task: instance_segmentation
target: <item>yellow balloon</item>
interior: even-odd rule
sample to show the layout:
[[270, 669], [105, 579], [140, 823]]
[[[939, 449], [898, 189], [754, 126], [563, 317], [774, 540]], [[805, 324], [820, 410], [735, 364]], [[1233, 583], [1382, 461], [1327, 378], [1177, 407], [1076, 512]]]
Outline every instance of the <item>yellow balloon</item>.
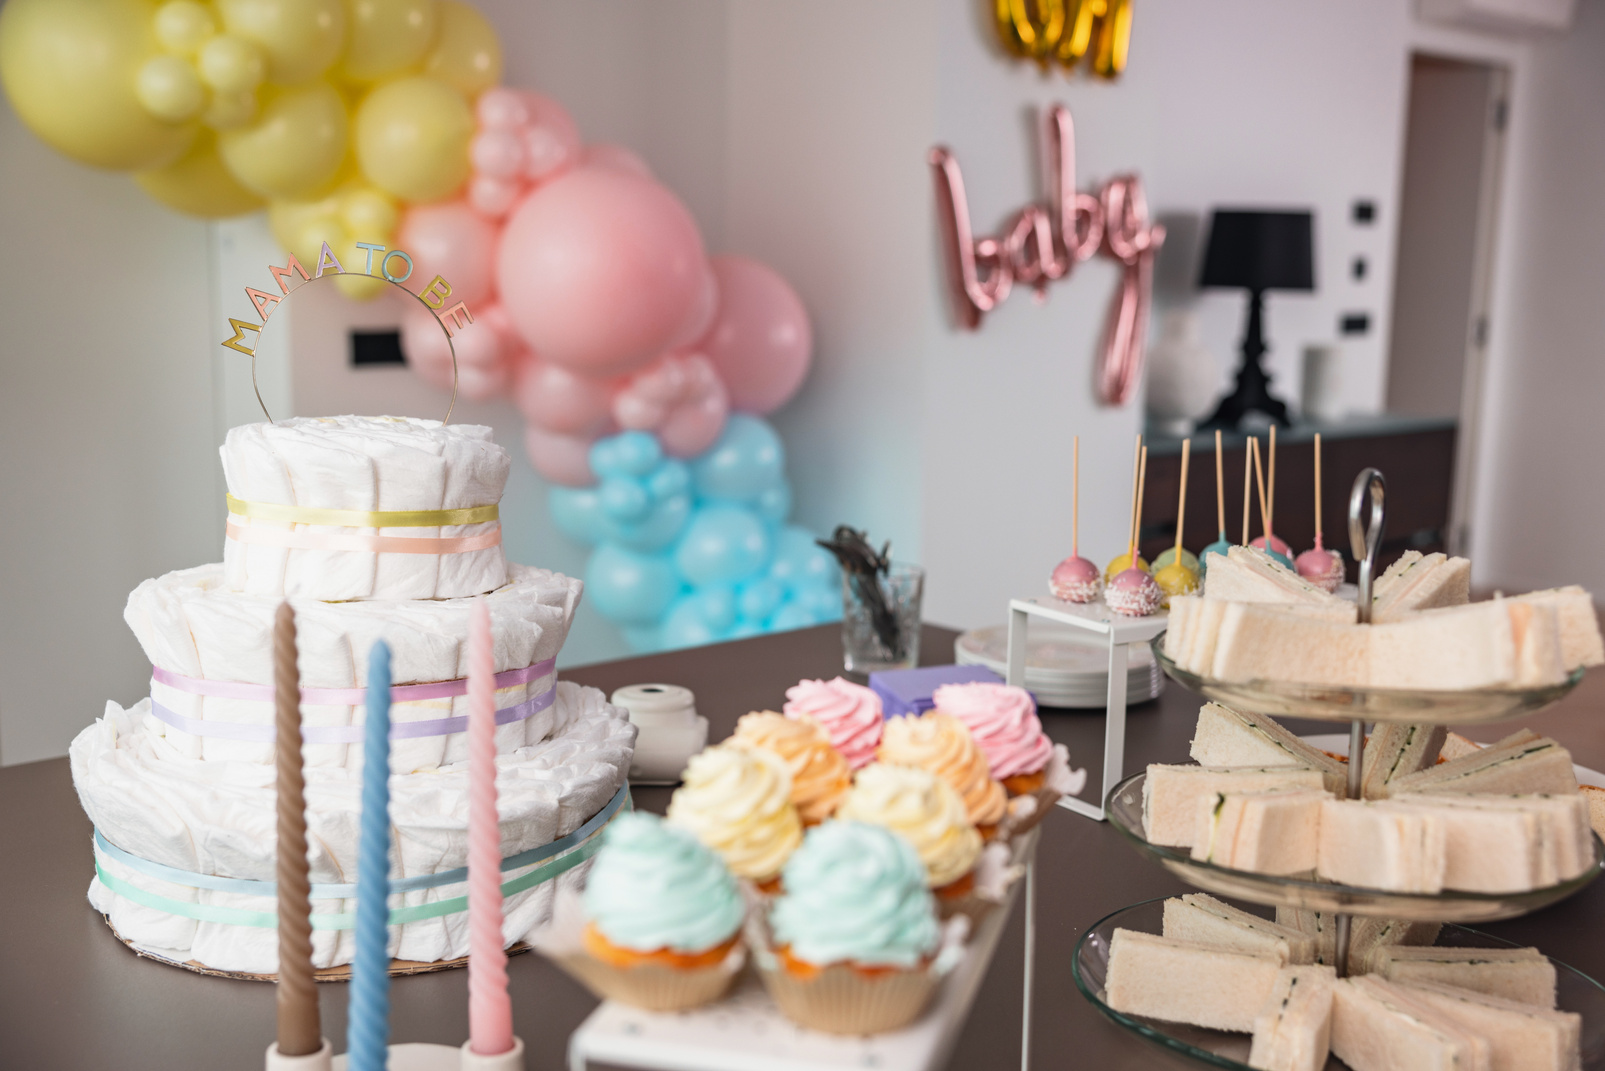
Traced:
[[298, 258], [309, 272], [315, 272], [324, 241], [330, 245], [346, 274], [337, 278], [336, 284], [346, 296], [358, 300], [370, 300], [383, 292], [387, 284], [365, 274], [367, 253], [355, 245], [358, 240], [388, 246], [392, 236], [387, 232], [355, 236], [341, 223], [340, 204], [349, 190], [342, 190], [314, 201], [274, 201], [270, 208], [270, 224], [278, 241]]
[[0, 8], [0, 80], [17, 114], [41, 139], [70, 158], [95, 166], [126, 171], [161, 167], [182, 155], [194, 140], [197, 125], [164, 123], [141, 105], [136, 92], [138, 70], [157, 50], [149, 5], [139, 0], [10, 0]]
[[217, 131], [236, 129], [251, 124], [257, 112], [257, 98], [254, 92], [234, 93], [213, 92], [208, 106], [201, 116], [203, 124]]
[[172, 0], [159, 6], [155, 14], [154, 29], [158, 41], [163, 48], [172, 53], [185, 56], [194, 55], [217, 31], [215, 19], [208, 8], [195, 0]]
[[196, 64], [201, 80], [218, 92], [236, 95], [253, 91], [263, 82], [266, 72], [266, 59], [260, 46], [237, 35], [223, 35], [212, 38], [199, 49]]
[[321, 81], [307, 86], [272, 91], [266, 97], [255, 124], [222, 133], [219, 138], [220, 155], [228, 168], [243, 185], [267, 197], [303, 197], [324, 188], [338, 173], [348, 144], [348, 119], [342, 98], [333, 87]]
[[216, 151], [215, 134], [203, 130], [189, 151], [183, 157], [161, 169], [137, 173], [134, 177], [136, 182], [155, 199], [186, 214], [203, 218], [223, 218], [245, 214], [259, 209], [264, 203], [262, 199], [239, 184], [224, 166]]
[[435, 0], [348, 0], [348, 42], [339, 70], [345, 78], [357, 82], [373, 82], [410, 68], [422, 60], [434, 42], [437, 25], [437, 8]]
[[268, 59], [268, 80], [281, 85], [297, 84], [319, 76], [333, 64], [345, 44], [346, 18], [342, 0], [219, 0], [218, 4], [226, 31], [253, 41], [263, 49]]
[[339, 195], [338, 206], [339, 219], [347, 232], [365, 241], [379, 241], [367, 236], [389, 236], [399, 221], [399, 209], [395, 202], [383, 193], [365, 185], [359, 185], [342, 191]]
[[192, 118], [201, 112], [206, 103], [206, 92], [193, 66], [185, 59], [171, 55], [156, 55], [147, 60], [140, 68], [136, 80], [136, 94], [142, 106], [153, 115], [166, 122], [179, 123]]
[[458, 0], [437, 0], [439, 26], [435, 46], [424, 62], [423, 73], [442, 79], [470, 99], [501, 81], [503, 63], [501, 47], [494, 28], [476, 9]]
[[386, 83], [367, 95], [356, 111], [354, 138], [358, 162], [365, 178], [380, 189], [406, 202], [433, 202], [448, 197], [464, 183], [469, 173], [468, 144], [474, 132], [474, 117], [464, 97], [441, 80], [425, 77], [409, 77]]

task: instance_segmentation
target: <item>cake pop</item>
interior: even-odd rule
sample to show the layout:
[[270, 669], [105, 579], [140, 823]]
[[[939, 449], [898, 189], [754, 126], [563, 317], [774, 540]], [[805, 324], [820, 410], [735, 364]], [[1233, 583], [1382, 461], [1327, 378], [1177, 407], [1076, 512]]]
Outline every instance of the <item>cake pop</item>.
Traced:
[[1271, 531], [1271, 518], [1268, 510], [1265, 491], [1265, 481], [1256, 438], [1250, 440], [1250, 447], [1259, 497], [1264, 535], [1250, 544], [1263, 550], [1266, 554], [1290, 569], [1294, 568], [1289, 546], [1277, 539]]
[[1315, 547], [1298, 555], [1295, 565], [1300, 576], [1328, 593], [1334, 592], [1344, 579], [1345, 569], [1340, 553], [1323, 548], [1322, 539], [1322, 486], [1321, 435], [1317, 432], [1314, 437]]
[[[1264, 480], [1269, 486], [1269, 494], [1267, 499], [1264, 482], [1260, 487], [1264, 534], [1250, 544], [1266, 551], [1289, 567], [1293, 568], [1292, 549], [1289, 544], [1275, 536], [1273, 532], [1276, 479], [1276, 425], [1272, 424], [1269, 430], [1269, 449], [1267, 471], [1264, 475]], [[1256, 438], [1255, 442], [1256, 458], [1256, 472], [1260, 471]]]
[[[1227, 539], [1225, 524], [1224, 488], [1222, 448], [1222, 434], [1218, 428], [1215, 432], [1215, 461], [1217, 493], [1217, 511], [1219, 534], [1217, 541], [1206, 546], [1199, 559], [1200, 579], [1206, 577], [1211, 555], [1226, 556], [1232, 544]], [[1245, 503], [1247, 498], [1245, 486]]]
[[1094, 563], [1079, 556], [1078, 545], [1079, 465], [1079, 435], [1073, 438], [1072, 517], [1072, 554], [1057, 565], [1050, 576], [1049, 588], [1055, 598], [1074, 603], [1089, 603], [1096, 599], [1102, 589], [1102, 578]]
[[1154, 581], [1164, 594], [1163, 605], [1168, 606], [1170, 597], [1195, 593], [1198, 588], [1198, 575], [1196, 568], [1190, 567], [1183, 558], [1182, 535], [1184, 530], [1186, 498], [1190, 456], [1190, 439], [1184, 439], [1182, 455], [1176, 538], [1176, 545], [1166, 552], [1170, 557], [1170, 562], [1160, 565], [1165, 555], [1156, 558], [1156, 567], [1152, 575]]
[[[1165, 595], [1151, 575], [1139, 566], [1131, 566], [1122, 570], [1106, 583], [1105, 600], [1112, 611], [1127, 616], [1137, 617], [1150, 615], [1160, 608]], [[1130, 560], [1141, 562], [1136, 553], [1136, 534], [1140, 529], [1141, 510], [1147, 451], [1145, 447], [1140, 450], [1139, 473], [1137, 483], [1137, 497], [1133, 513], [1132, 540], [1126, 557]]]
[[1113, 559], [1104, 570], [1103, 577], [1106, 588], [1120, 572], [1133, 567], [1146, 572], [1149, 564], [1136, 554], [1138, 502], [1141, 492], [1140, 486], [1142, 479], [1141, 461], [1143, 453], [1142, 437], [1140, 433], [1136, 439], [1134, 458], [1132, 493], [1132, 503], [1130, 513], [1130, 526], [1128, 534], [1128, 552]]

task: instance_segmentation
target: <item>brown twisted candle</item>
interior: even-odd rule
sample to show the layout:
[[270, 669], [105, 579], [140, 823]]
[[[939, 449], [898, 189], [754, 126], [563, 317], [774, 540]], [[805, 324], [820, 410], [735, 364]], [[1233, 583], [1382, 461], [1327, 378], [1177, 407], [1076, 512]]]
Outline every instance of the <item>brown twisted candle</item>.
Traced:
[[309, 870], [306, 833], [299, 681], [294, 613], [287, 601], [278, 608], [273, 631], [273, 653], [275, 704], [275, 744], [277, 787], [277, 851], [276, 866], [279, 961], [277, 996], [277, 1040], [279, 1053], [288, 1056], [310, 1055], [321, 1050], [322, 1038], [312, 962]]

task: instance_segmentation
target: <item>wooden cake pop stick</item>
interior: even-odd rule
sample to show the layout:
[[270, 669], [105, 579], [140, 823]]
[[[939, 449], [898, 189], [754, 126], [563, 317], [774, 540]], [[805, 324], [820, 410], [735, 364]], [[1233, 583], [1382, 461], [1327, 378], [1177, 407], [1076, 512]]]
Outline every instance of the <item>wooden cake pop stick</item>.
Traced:
[[[1142, 454], [1143, 454], [1142, 435], [1138, 434], [1136, 438], [1136, 446], [1134, 452], [1134, 458], [1131, 505], [1129, 510], [1130, 522], [1128, 534], [1128, 549], [1135, 546], [1136, 537], [1137, 507]], [[1133, 558], [1131, 565], [1136, 564]]]
[[1146, 464], [1148, 448], [1143, 445], [1140, 454], [1139, 476], [1138, 480], [1136, 506], [1133, 521], [1132, 541], [1130, 549], [1131, 567], [1137, 567], [1137, 543], [1140, 532], [1140, 521], [1145, 490]]
[[1270, 541], [1271, 532], [1269, 524], [1267, 509], [1266, 486], [1257, 439], [1252, 441], [1254, 470], [1257, 486], [1265, 540], [1265, 548], [1268, 552], [1272, 549]]
[[1314, 433], [1314, 461], [1315, 469], [1314, 473], [1315, 507], [1315, 544], [1316, 548], [1322, 548], [1322, 475], [1321, 452], [1321, 433]]
[[1252, 464], [1255, 451], [1251, 447], [1257, 440], [1251, 437], [1245, 443], [1245, 463], [1243, 483], [1243, 510], [1242, 545], [1247, 546], [1251, 543], [1250, 527], [1252, 492], [1251, 484]]
[[1078, 513], [1079, 491], [1079, 436], [1073, 436], [1073, 479], [1072, 502], [1072, 557], [1079, 557], [1078, 544]]
[[1270, 545], [1273, 529], [1276, 486], [1276, 439], [1277, 429], [1274, 423], [1270, 426], [1269, 437], [1269, 451], [1267, 481], [1269, 488], [1268, 501], [1265, 517], [1265, 532], [1268, 550], [1272, 549]]
[[1217, 502], [1218, 528], [1221, 539], [1224, 539], [1226, 530], [1225, 524], [1224, 491], [1222, 448], [1222, 434], [1218, 428], [1215, 432], [1215, 462], [1217, 489]]
[[1176, 526], [1176, 557], [1179, 562], [1182, 548], [1189, 467], [1190, 449], [1190, 438], [1184, 439], [1181, 464], [1181, 481], [1179, 494], [1178, 515]]

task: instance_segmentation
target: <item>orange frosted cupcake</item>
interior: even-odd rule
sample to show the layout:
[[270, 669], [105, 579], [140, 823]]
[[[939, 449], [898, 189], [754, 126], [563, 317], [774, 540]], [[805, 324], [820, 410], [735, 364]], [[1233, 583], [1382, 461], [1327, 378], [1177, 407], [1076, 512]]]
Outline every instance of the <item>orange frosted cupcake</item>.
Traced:
[[832, 814], [850, 787], [851, 777], [845, 758], [834, 748], [820, 725], [807, 715], [790, 718], [772, 711], [752, 712], [739, 719], [731, 742], [739, 746], [763, 750], [779, 756], [791, 771], [791, 799], [804, 826], [817, 825]]
[[951, 786], [963, 800], [970, 820], [985, 839], [989, 839], [1006, 813], [1007, 794], [1003, 786], [992, 778], [988, 761], [964, 724], [950, 715], [934, 712], [918, 716], [891, 718], [886, 723], [878, 753], [879, 761], [893, 765], [917, 767], [931, 772]]
[[1052, 741], [1044, 734], [1031, 694], [1022, 688], [996, 683], [975, 682], [940, 686], [932, 696], [936, 710], [953, 716], [965, 724], [988, 759], [992, 775], [1014, 796], [1030, 795], [1043, 788], [1053, 749]]

